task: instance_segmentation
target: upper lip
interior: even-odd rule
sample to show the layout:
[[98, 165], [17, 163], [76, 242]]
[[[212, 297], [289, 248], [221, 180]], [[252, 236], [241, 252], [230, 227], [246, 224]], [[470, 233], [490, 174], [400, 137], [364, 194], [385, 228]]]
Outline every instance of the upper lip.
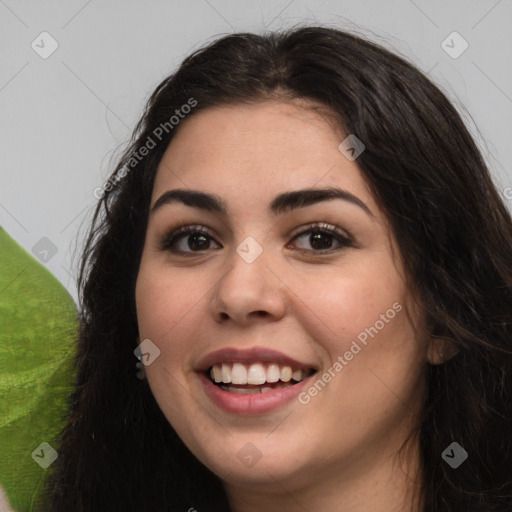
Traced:
[[206, 371], [216, 364], [233, 362], [249, 363], [266, 362], [273, 363], [285, 366], [289, 366], [295, 369], [312, 369], [316, 370], [312, 364], [301, 362], [280, 352], [268, 348], [260, 347], [256, 347], [249, 349], [240, 349], [233, 347], [221, 349], [208, 354], [199, 360], [197, 367], [197, 371]]

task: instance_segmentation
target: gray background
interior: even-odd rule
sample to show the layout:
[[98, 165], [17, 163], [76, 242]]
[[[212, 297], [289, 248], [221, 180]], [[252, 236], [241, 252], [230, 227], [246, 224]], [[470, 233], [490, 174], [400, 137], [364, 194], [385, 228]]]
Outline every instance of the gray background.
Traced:
[[[274, 30], [304, 23], [321, 23], [358, 32], [410, 59], [434, 80], [456, 105], [476, 139], [511, 210], [512, 206], [512, 109], [512, 0], [352, 0], [330, 1], [272, 0], [110, 1], [30, 1], [0, 0], [0, 225], [21, 245], [40, 259], [77, 300], [75, 278], [80, 250], [96, 201], [92, 191], [102, 185], [114, 165], [113, 154], [126, 140], [151, 92], [190, 52], [222, 35], [233, 32]], [[455, 59], [443, 49], [442, 42], [455, 30], [470, 44], [465, 52]], [[44, 59], [30, 45], [39, 45], [41, 52], [51, 49], [49, 37], [39, 35], [47, 31], [58, 44], [57, 50]], [[447, 39], [452, 52], [461, 49], [461, 41]], [[55, 246], [56, 254], [40, 252], [48, 248], [48, 244]]]

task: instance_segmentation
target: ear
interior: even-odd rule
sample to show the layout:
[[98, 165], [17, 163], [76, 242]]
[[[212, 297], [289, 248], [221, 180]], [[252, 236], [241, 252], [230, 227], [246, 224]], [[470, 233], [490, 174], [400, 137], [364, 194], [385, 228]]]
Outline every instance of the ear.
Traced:
[[431, 338], [428, 343], [427, 352], [427, 358], [430, 364], [435, 365], [443, 364], [444, 363], [453, 357], [460, 351], [453, 341], [445, 338]]

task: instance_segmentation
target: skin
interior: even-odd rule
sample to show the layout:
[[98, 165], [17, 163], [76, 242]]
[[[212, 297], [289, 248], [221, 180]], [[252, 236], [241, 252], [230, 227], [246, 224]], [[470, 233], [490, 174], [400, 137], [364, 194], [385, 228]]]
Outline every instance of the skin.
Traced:
[[[179, 188], [194, 189], [219, 196], [229, 205], [227, 217], [175, 202], [164, 206], [150, 216], [136, 287], [136, 300], [140, 339], [150, 339], [162, 353], [146, 370], [147, 381], [163, 413], [191, 451], [223, 480], [233, 512], [298, 510], [391, 511], [420, 511], [422, 507], [411, 502], [409, 494], [418, 471], [418, 444], [415, 436], [400, 465], [396, 454], [417, 420], [424, 391], [424, 373], [427, 362], [435, 362], [435, 348], [418, 327], [422, 321], [407, 288], [400, 253], [383, 212], [379, 209], [355, 161], [349, 161], [337, 148], [346, 136], [302, 101], [284, 102], [273, 100], [250, 105], [216, 107], [201, 111], [182, 122], [158, 169], [150, 206], [166, 191]], [[321, 376], [347, 351], [359, 334], [379, 320], [396, 302], [403, 307], [306, 406], [295, 400], [269, 413], [251, 417], [224, 412], [209, 400], [194, 369], [202, 356], [225, 347], [269, 347], [317, 367]], [[348, 191], [365, 203], [373, 216], [348, 201], [335, 199], [273, 216], [267, 206], [279, 193], [306, 188], [323, 188], [332, 185]], [[168, 231], [186, 224], [198, 224], [211, 229], [210, 247], [197, 253], [189, 248], [186, 234], [177, 247], [190, 252], [183, 256], [158, 248]], [[308, 229], [307, 225], [319, 220], [349, 233], [355, 244], [327, 254], [311, 246], [310, 232], [293, 239]], [[263, 253], [250, 265], [235, 250], [250, 235], [263, 247]], [[256, 464], [247, 468], [236, 455], [250, 441], [262, 455]], [[335, 249], [340, 245], [327, 235]]]

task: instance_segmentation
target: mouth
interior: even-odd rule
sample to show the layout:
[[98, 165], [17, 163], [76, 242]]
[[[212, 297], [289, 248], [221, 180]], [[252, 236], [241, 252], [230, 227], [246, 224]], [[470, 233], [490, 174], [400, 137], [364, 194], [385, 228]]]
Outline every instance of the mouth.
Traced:
[[266, 393], [280, 389], [291, 387], [298, 384], [317, 372], [312, 368], [308, 368], [261, 361], [249, 364], [240, 362], [226, 362], [214, 364], [206, 370], [205, 375], [211, 382], [222, 390], [226, 392], [238, 394], [251, 394]]
[[272, 349], [261, 347], [255, 347], [248, 349], [242, 349], [234, 347], [218, 350], [203, 357], [197, 364], [195, 368], [205, 393], [210, 401], [225, 412], [238, 415], [256, 415], [269, 413], [292, 402], [308, 384], [321, 366], [315, 367], [311, 364], [298, 361], [291, 357]]

